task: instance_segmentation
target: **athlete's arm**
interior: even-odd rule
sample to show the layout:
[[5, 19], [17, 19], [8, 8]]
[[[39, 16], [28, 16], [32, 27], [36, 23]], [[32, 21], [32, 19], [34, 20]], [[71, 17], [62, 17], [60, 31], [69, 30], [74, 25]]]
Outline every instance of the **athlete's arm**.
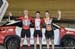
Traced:
[[43, 17], [41, 20], [41, 27], [43, 27], [44, 29], [45, 24], [44, 26], [45, 21]]
[[41, 21], [41, 25], [45, 24], [44, 23], [44, 18], [42, 18]]
[[60, 20], [61, 18], [61, 12], [62, 11], [58, 10], [58, 16], [57, 20]]
[[19, 16], [18, 18], [15, 18], [15, 20], [19, 20], [22, 21], [24, 19], [23, 16]]
[[34, 18], [30, 17], [31, 22], [30, 20], [31, 23], [30, 26], [32, 29], [34, 26], [34, 21], [35, 23]]
[[58, 15], [55, 17], [59, 17], [57, 18], [53, 17], [52, 20], [53, 18], [53, 22], [56, 22], [60, 20], [61, 18], [61, 12], [62, 11], [58, 10]]
[[23, 19], [23, 16], [19, 16], [21, 17], [15, 18], [18, 19]]
[[33, 20], [32, 16], [29, 16], [29, 17], [31, 24]]
[[8, 12], [8, 16], [9, 14], [7, 21], [9, 22], [11, 20], [12, 14], [11, 12]]
[[32, 18], [31, 21], [34, 25], [35, 22], [35, 18]]

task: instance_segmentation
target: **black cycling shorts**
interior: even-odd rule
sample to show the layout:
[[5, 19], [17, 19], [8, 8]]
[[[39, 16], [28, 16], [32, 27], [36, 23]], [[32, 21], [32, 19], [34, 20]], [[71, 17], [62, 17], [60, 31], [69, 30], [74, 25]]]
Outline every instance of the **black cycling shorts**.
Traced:
[[42, 37], [42, 31], [40, 30], [35, 30], [34, 33], [34, 37], [38, 37], [36, 36]]
[[31, 34], [30, 33], [30, 29], [27, 30], [23, 29], [22, 28], [21, 34], [21, 38], [24, 38], [26, 36], [28, 38], [30, 38]]
[[54, 31], [53, 30], [49, 31], [46, 30], [45, 35], [46, 39], [54, 39]]

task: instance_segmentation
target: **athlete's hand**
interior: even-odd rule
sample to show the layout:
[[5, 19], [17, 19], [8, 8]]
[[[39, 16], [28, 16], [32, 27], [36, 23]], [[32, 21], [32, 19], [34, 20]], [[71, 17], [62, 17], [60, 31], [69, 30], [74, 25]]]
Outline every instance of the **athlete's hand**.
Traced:
[[12, 16], [12, 13], [10, 12], [7, 13], [9, 14], [7, 15]]
[[9, 16], [7, 21], [10, 21], [10, 16], [11, 18], [12, 14], [13, 13], [9, 12], [8, 13]]
[[61, 11], [59, 10], [58, 9], [58, 14], [61, 15]]
[[62, 19], [61, 18], [61, 12], [62, 11], [58, 10], [58, 16], [59, 14], [58, 20]]

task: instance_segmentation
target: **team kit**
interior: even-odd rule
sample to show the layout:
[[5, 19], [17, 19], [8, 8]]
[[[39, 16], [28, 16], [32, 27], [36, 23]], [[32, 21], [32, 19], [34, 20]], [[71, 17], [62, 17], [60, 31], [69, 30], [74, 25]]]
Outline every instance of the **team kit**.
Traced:
[[[54, 20], [51, 16], [49, 11], [47, 10], [44, 12], [45, 14], [44, 13], [45, 17], [44, 18], [40, 18], [40, 13], [41, 15], [40, 11], [36, 11], [35, 14], [35, 18], [33, 18], [30, 16], [29, 15], [28, 10], [24, 10], [24, 16], [20, 16], [20, 17], [16, 19], [20, 19], [22, 22], [22, 27], [21, 36], [20, 49], [23, 49], [23, 44], [25, 36], [26, 36], [27, 41], [27, 45], [28, 49], [30, 49], [30, 39], [31, 35], [30, 28], [30, 24], [33, 23], [34, 25], [34, 36], [33, 34], [34, 38], [34, 49], [37, 49], [37, 37], [39, 37], [39, 41], [40, 45], [39, 43], [40, 49], [42, 49], [42, 27], [45, 23], [45, 26], [46, 30], [44, 35], [45, 35], [47, 45], [47, 49], [51, 49], [49, 47], [49, 41], [51, 41], [52, 47], [52, 49], [54, 49], [54, 37], [53, 24], [53, 20]], [[58, 10], [58, 16], [57, 20], [60, 20], [61, 16], [61, 12], [62, 11]], [[11, 13], [8, 14], [11, 16]]]

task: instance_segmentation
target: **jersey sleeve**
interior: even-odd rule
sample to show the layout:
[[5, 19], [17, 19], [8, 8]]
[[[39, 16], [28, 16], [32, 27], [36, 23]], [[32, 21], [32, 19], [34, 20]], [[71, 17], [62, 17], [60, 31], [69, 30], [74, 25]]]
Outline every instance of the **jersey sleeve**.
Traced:
[[30, 22], [32, 20], [32, 16], [29, 16]]
[[30, 27], [34, 27], [35, 23], [35, 22], [34, 18], [31, 18], [31, 22]]
[[32, 18], [31, 22], [34, 23], [35, 23], [35, 18]]
[[44, 19], [41, 19], [41, 25], [45, 24], [44, 23]]

